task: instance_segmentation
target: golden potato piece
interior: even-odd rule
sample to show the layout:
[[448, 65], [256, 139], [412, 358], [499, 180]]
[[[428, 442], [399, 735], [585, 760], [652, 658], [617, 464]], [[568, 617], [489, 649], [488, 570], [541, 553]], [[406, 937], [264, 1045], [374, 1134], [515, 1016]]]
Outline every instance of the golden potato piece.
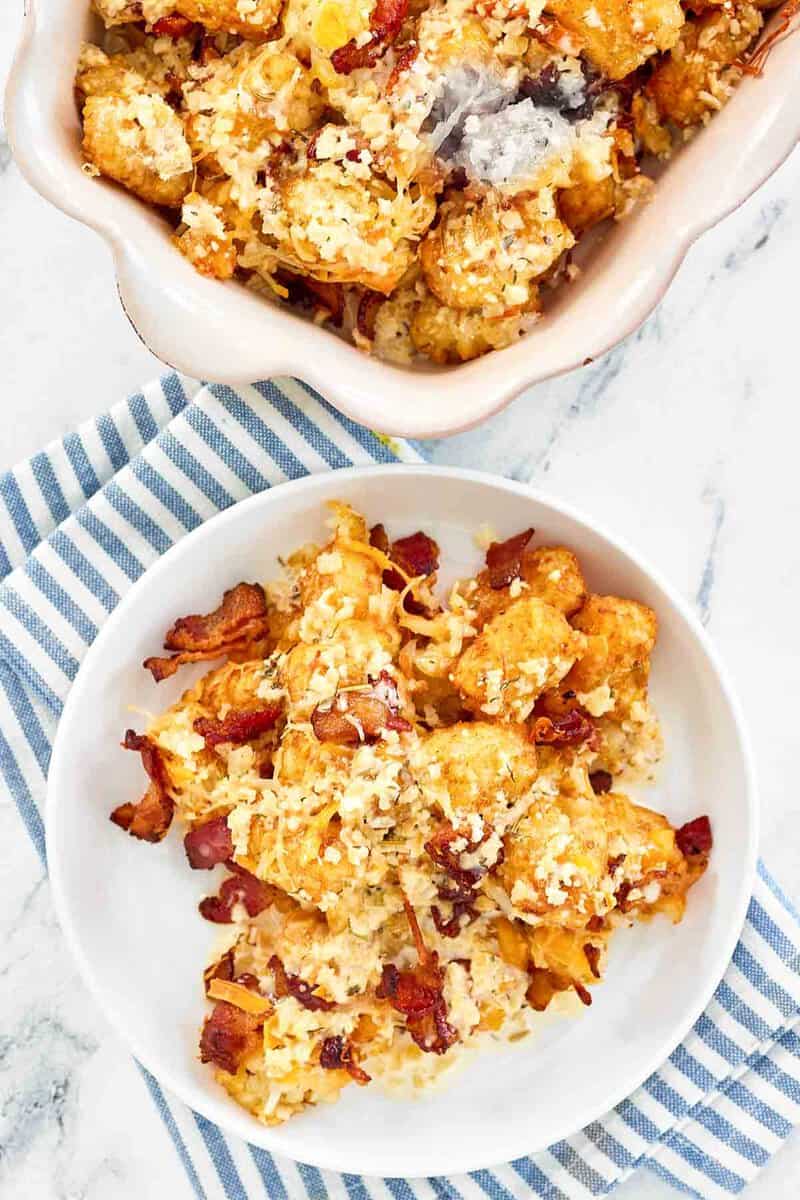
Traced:
[[675, 44], [685, 20], [685, 14], [677, 0], [547, 0], [546, 7], [568, 31], [574, 34], [583, 47], [588, 58], [611, 80], [621, 79], [633, 71], [655, 52], [667, 50]]
[[352, 760], [353, 748], [329, 742], [323, 743], [306, 730], [298, 728], [287, 728], [282, 736], [280, 748], [275, 757], [275, 779], [282, 785], [294, 785], [311, 790], [318, 789], [324, 793], [326, 774], [337, 775]]
[[580, 236], [590, 228], [614, 214], [616, 206], [616, 192], [617, 184], [610, 174], [601, 180], [581, 183], [560, 192], [558, 202], [561, 216], [574, 235]]
[[453, 673], [453, 680], [469, 707], [481, 714], [519, 722], [524, 721], [532, 709], [536, 699], [543, 691], [554, 686], [566, 676], [576, 658], [583, 652], [586, 643], [583, 635], [574, 631], [559, 611], [536, 597], [523, 596], [488, 622], [481, 633], [460, 656]]
[[[323, 597], [332, 617], [341, 605], [352, 610], [340, 616], [339, 620], [351, 616], [362, 618], [368, 617], [370, 597], [378, 595], [381, 591], [383, 567], [371, 554], [369, 547], [369, 535], [365, 521], [345, 506], [338, 506], [337, 511], [337, 526], [333, 539], [305, 568], [298, 581], [301, 605], [307, 609]], [[325, 623], [325, 613], [320, 610], [320, 622]]]
[[201, 173], [214, 177], [224, 172], [234, 177], [233, 195], [242, 208], [254, 208], [256, 201], [256, 180], [275, 144], [279, 143], [292, 131], [305, 132], [321, 115], [325, 98], [315, 89], [312, 74], [277, 42], [260, 45], [244, 42], [219, 59], [211, 61], [200, 77], [189, 82], [183, 91], [188, 114], [186, 128], [196, 166]]
[[202, 24], [208, 32], [223, 31], [237, 33], [246, 38], [266, 37], [278, 20], [283, 0], [174, 0], [173, 10], [191, 21]]
[[611, 713], [618, 715], [627, 713], [635, 701], [646, 698], [651, 654], [657, 635], [657, 619], [652, 609], [635, 601], [609, 596], [591, 595], [572, 621], [574, 627], [587, 636], [586, 649], [565, 679], [564, 687], [575, 691], [580, 702], [596, 717]]
[[477, 813], [493, 826], [516, 801], [530, 790], [537, 773], [536, 751], [524, 728], [481, 721], [458, 723], [432, 732], [423, 739], [414, 754], [412, 767], [426, 803], [434, 805], [457, 829], [468, 814]]
[[128, 99], [111, 95], [94, 95], [87, 98], [83, 111], [83, 151], [85, 158], [103, 174], [115, 180], [147, 202], [168, 207], [179, 207], [192, 182], [191, 155], [179, 117], [159, 96], [138, 95]]
[[[601, 917], [619, 905], [625, 912], [658, 907], [659, 902], [684, 893], [694, 880], [676, 843], [674, 830], [664, 815], [633, 803], [619, 792], [595, 796], [585, 772], [574, 767], [562, 773], [557, 797], [536, 802], [504, 841], [505, 856], [497, 875], [517, 911], [566, 929], [583, 929], [591, 917]], [[553, 962], [542, 962], [536, 954], [537, 965], [553, 967]]]
[[476, 613], [474, 624], [480, 629], [493, 617], [506, 609], [522, 594], [536, 596], [568, 617], [580, 608], [586, 597], [586, 586], [577, 557], [565, 547], [538, 546], [523, 551], [520, 562], [519, 582], [496, 589], [491, 587], [488, 568], [477, 574], [475, 587], [470, 587], [470, 580], [462, 590], [468, 604]]
[[225, 224], [222, 209], [196, 191], [186, 196], [182, 210], [182, 223], [188, 227], [175, 238], [175, 244], [200, 274], [223, 280], [232, 278], [235, 270], [237, 254], [232, 232]]
[[414, 186], [401, 192], [373, 173], [365, 163], [345, 157], [357, 144], [344, 127], [337, 127], [338, 146], [329, 151], [342, 157], [310, 160], [304, 171], [287, 171], [279, 181], [275, 209], [264, 216], [264, 233], [276, 241], [276, 258], [294, 272], [330, 282], [358, 283], [383, 294], [390, 294], [413, 261], [417, 239], [425, 232], [435, 213], [435, 197]]
[[151, 27], [163, 20], [165, 24], [154, 31], [165, 36], [178, 37], [184, 32], [178, 23], [169, 19], [175, 16], [184, 18], [189, 22], [202, 24], [209, 32], [224, 31], [251, 38], [265, 37], [276, 23], [282, 6], [282, 0], [127, 0], [93, 0], [93, 6], [108, 27], [145, 20]]
[[367, 684], [369, 678], [376, 679], [391, 662], [399, 648], [401, 637], [399, 630], [392, 626], [381, 626], [367, 619], [344, 619], [336, 623], [335, 631], [330, 638], [318, 643], [298, 643], [287, 654], [282, 671], [282, 677], [293, 704], [315, 704], [332, 696], [338, 688]]
[[410, 323], [410, 336], [415, 349], [439, 364], [459, 363], [471, 360], [491, 350], [502, 349], [516, 342], [528, 332], [538, 318], [538, 298], [532, 290], [529, 311], [504, 317], [487, 317], [480, 312], [459, 310], [442, 305], [432, 294], [422, 298], [413, 312]]
[[602, 915], [614, 906], [614, 888], [608, 870], [608, 834], [601, 799], [594, 796], [585, 774], [579, 773], [577, 787], [570, 776], [564, 776], [558, 796], [554, 799], [537, 801], [504, 840], [505, 855], [496, 875], [517, 911], [569, 929], [584, 928], [592, 916]]
[[647, 86], [648, 93], [653, 99], [662, 118], [684, 128], [704, 122], [726, 102], [742, 73], [735, 63], [757, 36], [763, 24], [761, 13], [749, 3], [732, 10], [720, 9], [708, 12], [696, 21], [686, 24], [674, 52], [657, 67]]
[[458, 309], [487, 308], [487, 315], [501, 315], [511, 309], [518, 311], [536, 303], [536, 291], [533, 281], [544, 273], [563, 252], [575, 243], [571, 233], [558, 217], [552, 192], [545, 190], [504, 202], [493, 192], [478, 200], [468, 199], [463, 192], [441, 205], [439, 222], [423, 241], [420, 252], [422, 266], [428, 285], [443, 305]]

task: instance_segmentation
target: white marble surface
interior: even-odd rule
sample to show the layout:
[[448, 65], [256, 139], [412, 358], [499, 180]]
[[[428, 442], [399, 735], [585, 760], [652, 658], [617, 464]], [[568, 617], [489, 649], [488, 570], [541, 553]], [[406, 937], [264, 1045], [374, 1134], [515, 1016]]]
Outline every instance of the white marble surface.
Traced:
[[[657, 314], [628, 342], [595, 366], [535, 389], [481, 429], [434, 445], [435, 461], [478, 466], [532, 482], [594, 514], [638, 547], [695, 603], [731, 667], [753, 735], [764, 799], [763, 852], [773, 872], [796, 897], [800, 891], [800, 808], [791, 760], [797, 743], [794, 715], [800, 690], [800, 660], [791, 631], [800, 601], [800, 526], [797, 283], [800, 273], [800, 153], [796, 153], [761, 191], [693, 249]], [[0, 807], [0, 868], [4, 900], [0, 913], [0, 1196], [15, 1200], [189, 1200], [191, 1191], [136, 1070], [77, 979], [53, 916], [43, 872], [11, 806]], [[26, 186], [0, 139], [0, 345], [4, 406], [0, 470], [125, 395], [160, 368], [128, 326], [117, 302], [109, 254], [94, 235], [50, 208]], [[795, 1134], [747, 1191], [752, 1200], [795, 1197], [800, 1193], [800, 1134]], [[652, 1176], [637, 1175], [619, 1191], [620, 1200], [666, 1200], [676, 1193]], [[0, 86], [8, 66], [20, 13], [8, 1], [0, 6]]]

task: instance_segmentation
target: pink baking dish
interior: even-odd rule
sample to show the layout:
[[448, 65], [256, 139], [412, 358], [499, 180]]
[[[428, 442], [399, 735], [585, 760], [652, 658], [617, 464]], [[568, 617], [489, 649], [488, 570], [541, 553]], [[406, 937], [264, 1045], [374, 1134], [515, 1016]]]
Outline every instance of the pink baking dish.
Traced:
[[356, 420], [384, 432], [417, 437], [453, 433], [486, 419], [531, 385], [596, 359], [634, 330], [656, 306], [693, 241], [747, 198], [782, 162], [800, 139], [800, 37], [789, 36], [773, 49], [762, 77], [746, 77], [725, 110], [669, 164], [650, 203], [600, 236], [578, 281], [563, 289], [555, 305], [519, 344], [458, 367], [396, 367], [370, 358], [330, 332], [256, 296], [242, 286], [203, 279], [171, 245], [168, 228], [159, 216], [113, 184], [87, 177], [81, 170], [79, 123], [71, 89], [79, 43], [93, 30], [85, 0], [27, 0], [24, 29], [6, 95], [7, 125], [16, 160], [29, 182], [57, 207], [102, 234], [113, 252], [121, 301], [138, 334], [160, 359], [194, 377], [235, 384], [277, 375], [295, 375], [317, 388], [339, 409]]

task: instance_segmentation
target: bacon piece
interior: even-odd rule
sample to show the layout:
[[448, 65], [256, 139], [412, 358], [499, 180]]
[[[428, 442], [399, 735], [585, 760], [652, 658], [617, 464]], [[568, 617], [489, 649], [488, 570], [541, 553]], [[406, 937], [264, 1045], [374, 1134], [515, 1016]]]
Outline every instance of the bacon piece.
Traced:
[[704, 815], [684, 824], [675, 833], [676, 843], [682, 854], [687, 858], [702, 856], [708, 856], [713, 846], [713, 837], [709, 817]]
[[192, 56], [195, 61], [199, 62], [201, 66], [207, 66], [210, 62], [221, 58], [221, 54], [217, 48], [211, 35], [204, 33], [197, 41], [194, 47]]
[[357, 69], [371, 66], [380, 58], [391, 43], [395, 41], [400, 32], [407, 13], [409, 0], [377, 0], [370, 19], [371, 38], [363, 45], [359, 45], [356, 39], [352, 39], [331, 54], [331, 63], [338, 74], [348, 74]]
[[457, 937], [465, 926], [461, 919], [465, 914], [468, 918], [467, 925], [476, 919], [478, 914], [471, 900], [457, 899], [452, 902], [452, 911], [450, 919], [446, 921], [437, 905], [432, 906], [431, 915], [435, 926], [440, 935], [449, 938]]
[[[387, 298], [378, 292], [370, 291], [365, 291], [360, 299], [357, 313], [356, 324], [360, 334], [372, 341], [375, 335], [375, 323], [378, 310]], [[381, 547], [388, 554], [388, 537], [385, 547]], [[383, 525], [378, 528], [383, 529]]]
[[624, 881], [614, 894], [615, 901], [620, 910], [624, 913], [628, 913], [630, 906], [627, 901], [629, 894], [633, 887], [633, 883], [629, 881]]
[[320, 742], [330, 742], [346, 745], [356, 745], [363, 741], [369, 744], [377, 740], [385, 729], [408, 733], [413, 727], [399, 712], [400, 703], [396, 680], [383, 669], [377, 679], [370, 678], [368, 688], [356, 691], [339, 692], [331, 700], [322, 702], [312, 711], [311, 722], [315, 735]]
[[179, 652], [171, 657], [149, 657], [143, 664], [157, 682], [169, 677], [184, 663], [207, 660], [246, 650], [252, 641], [266, 636], [269, 631], [266, 598], [263, 590], [259, 585], [242, 582], [225, 592], [219, 606], [209, 614], [194, 614], [178, 619], [167, 633], [164, 642], [165, 649]]
[[268, 965], [274, 974], [276, 996], [280, 997], [291, 995], [303, 1007], [310, 1011], [331, 1011], [336, 1008], [336, 1004], [317, 994], [311, 985], [298, 976], [286, 972], [281, 960], [276, 954], [270, 958]]
[[193, 652], [186, 651], [170, 656], [151, 656], [144, 660], [142, 666], [149, 671], [157, 684], [174, 675], [181, 666], [185, 664], [216, 659], [240, 650], [245, 650], [250, 644], [249, 638], [231, 643], [217, 649]]
[[236, 904], [241, 903], [250, 917], [254, 917], [274, 902], [276, 890], [231, 860], [226, 865], [233, 874], [224, 880], [217, 895], [204, 898], [199, 905], [199, 911], [204, 918], [212, 922], [227, 924], [233, 922], [233, 909]]
[[528, 529], [501, 542], [493, 542], [487, 549], [485, 557], [490, 586], [495, 590], [499, 590], [507, 586], [520, 575], [522, 558], [522, 554], [535, 530], [529, 527]]
[[452, 847], [452, 843], [457, 840], [467, 841], [466, 850], [474, 850], [476, 846], [468, 842], [464, 835], [455, 830], [450, 823], [445, 823], [425, 845], [425, 849], [437, 867], [447, 875], [456, 885], [457, 893], [446, 894], [441, 888], [439, 892], [441, 898], [450, 899], [455, 903], [474, 900], [474, 889], [478, 882], [487, 872], [486, 868], [477, 866], [466, 870], [460, 866], [460, 851], [455, 851]]
[[126, 749], [137, 751], [141, 754], [142, 764], [151, 782], [141, 800], [137, 803], [127, 802], [116, 808], [109, 817], [112, 821], [133, 836], [153, 843], [161, 841], [170, 827], [174, 810], [174, 803], [168, 792], [168, 784], [162, 752], [152, 740], [129, 729], [125, 734], [122, 746]]
[[175, 40], [190, 36], [195, 27], [195, 23], [176, 12], [158, 19], [152, 26], [152, 32], [157, 36], [166, 36]]
[[225, 981], [233, 981], [235, 971], [234, 964], [234, 951], [231, 947], [220, 959], [208, 966], [204, 972], [204, 982], [206, 994], [213, 979], [219, 979]]
[[600, 948], [590, 943], [583, 945], [583, 951], [592, 974], [596, 978], [600, 979], [599, 963], [600, 953]]
[[439, 548], [437, 543], [421, 530], [413, 534], [394, 541], [388, 554], [409, 577], [428, 577], [439, 568]]
[[251, 1014], [225, 1001], [218, 1001], [204, 1023], [200, 1041], [200, 1058], [203, 1063], [211, 1062], [228, 1073], [235, 1074], [244, 1059], [257, 1049], [261, 1042], [260, 1031], [264, 1022], [264, 1015]]
[[592, 1005], [592, 996], [586, 987], [578, 981], [573, 981], [572, 986], [583, 1004], [588, 1007]]
[[[390, 543], [384, 526], [378, 523], [370, 531], [370, 543], [395, 562], [401, 570], [385, 569], [382, 576], [382, 583], [392, 590], [402, 592], [407, 586], [407, 576], [415, 578], [422, 576], [427, 577], [437, 569], [439, 564], [439, 548], [436, 542], [421, 531]], [[409, 592], [404, 598], [403, 607], [409, 613], [428, 617], [433, 615], [425, 605], [419, 601]]]
[[219, 606], [209, 614], [194, 614], [178, 619], [165, 636], [164, 645], [166, 649], [178, 651], [198, 651], [214, 649], [242, 636], [242, 630], [254, 622], [264, 622], [267, 616], [267, 605], [264, 591], [260, 585], [242, 582], [225, 592]]
[[591, 719], [574, 708], [559, 718], [539, 717], [533, 721], [532, 740], [537, 744], [574, 745], [585, 743], [589, 749], [596, 750], [599, 744], [599, 736], [596, 728]]
[[193, 722], [193, 729], [204, 738], [206, 745], [210, 749], [224, 743], [243, 744], [274, 727], [282, 711], [282, 704], [276, 703], [260, 709], [248, 711], [232, 710], [221, 720], [198, 718]]
[[419, 48], [417, 42], [411, 42], [399, 51], [394, 65], [391, 71], [386, 84], [386, 94], [390, 94], [398, 84], [401, 75], [407, 71], [413, 64], [417, 57]]
[[196, 827], [184, 836], [184, 846], [190, 866], [194, 869], [209, 869], [232, 858], [234, 847], [226, 816], [221, 816]]
[[359, 1067], [351, 1043], [342, 1036], [332, 1036], [324, 1039], [320, 1052], [320, 1065], [325, 1069], [338, 1069], [347, 1071], [358, 1084], [363, 1086], [370, 1082], [371, 1078], [364, 1070]]
[[598, 915], [593, 915], [587, 923], [586, 927], [587, 931], [594, 932], [598, 932], [605, 928], [605, 921], [603, 917]]
[[458, 1040], [456, 1032], [447, 1022], [448, 1010], [443, 992], [444, 974], [438, 962], [438, 954], [425, 946], [415, 912], [408, 899], [404, 896], [404, 906], [419, 960], [418, 966], [401, 972], [393, 963], [383, 966], [381, 982], [376, 991], [378, 999], [387, 999], [395, 1009], [405, 1015], [408, 1032], [419, 1048], [426, 1052], [442, 1054]]
[[613, 776], [607, 771], [603, 770], [599, 770], [591, 773], [589, 777], [591, 786], [595, 794], [604, 794], [609, 792], [613, 785]]

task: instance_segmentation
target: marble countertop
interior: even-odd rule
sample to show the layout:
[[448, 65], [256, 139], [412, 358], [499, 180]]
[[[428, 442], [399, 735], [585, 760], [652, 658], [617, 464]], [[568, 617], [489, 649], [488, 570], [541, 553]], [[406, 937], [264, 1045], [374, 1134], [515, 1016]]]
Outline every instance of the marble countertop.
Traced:
[[[754, 740], [763, 796], [763, 853], [772, 871], [796, 899], [800, 890], [800, 806], [793, 782], [794, 714], [800, 689], [800, 658], [782, 626], [800, 607], [800, 492], [797, 463], [800, 425], [795, 359], [798, 342], [797, 280], [800, 272], [800, 151], [743, 207], [694, 246], [657, 313], [628, 341], [592, 367], [537, 387], [478, 430], [432, 444], [435, 462], [476, 466], [531, 482], [593, 514], [639, 549], [692, 600], [730, 666]], [[191, 1190], [131, 1058], [116, 1040], [77, 978], [52, 912], [46, 879], [11, 805], [0, 802], [0, 871], [5, 887], [0, 919], [0, 1195], [19, 1200], [189, 1200]], [[47, 205], [22, 180], [0, 131], [0, 356], [5, 410], [0, 448], [0, 470], [134, 390], [162, 367], [135, 337], [117, 302], [110, 255], [100, 240]], [[754, 1200], [795, 1197], [800, 1193], [800, 1134], [796, 1132], [746, 1192]], [[667, 1200], [677, 1194], [655, 1177], [639, 1174], [618, 1190], [619, 1200]], [[0, 88], [9, 65], [19, 17], [16, 6], [0, 5]]]

